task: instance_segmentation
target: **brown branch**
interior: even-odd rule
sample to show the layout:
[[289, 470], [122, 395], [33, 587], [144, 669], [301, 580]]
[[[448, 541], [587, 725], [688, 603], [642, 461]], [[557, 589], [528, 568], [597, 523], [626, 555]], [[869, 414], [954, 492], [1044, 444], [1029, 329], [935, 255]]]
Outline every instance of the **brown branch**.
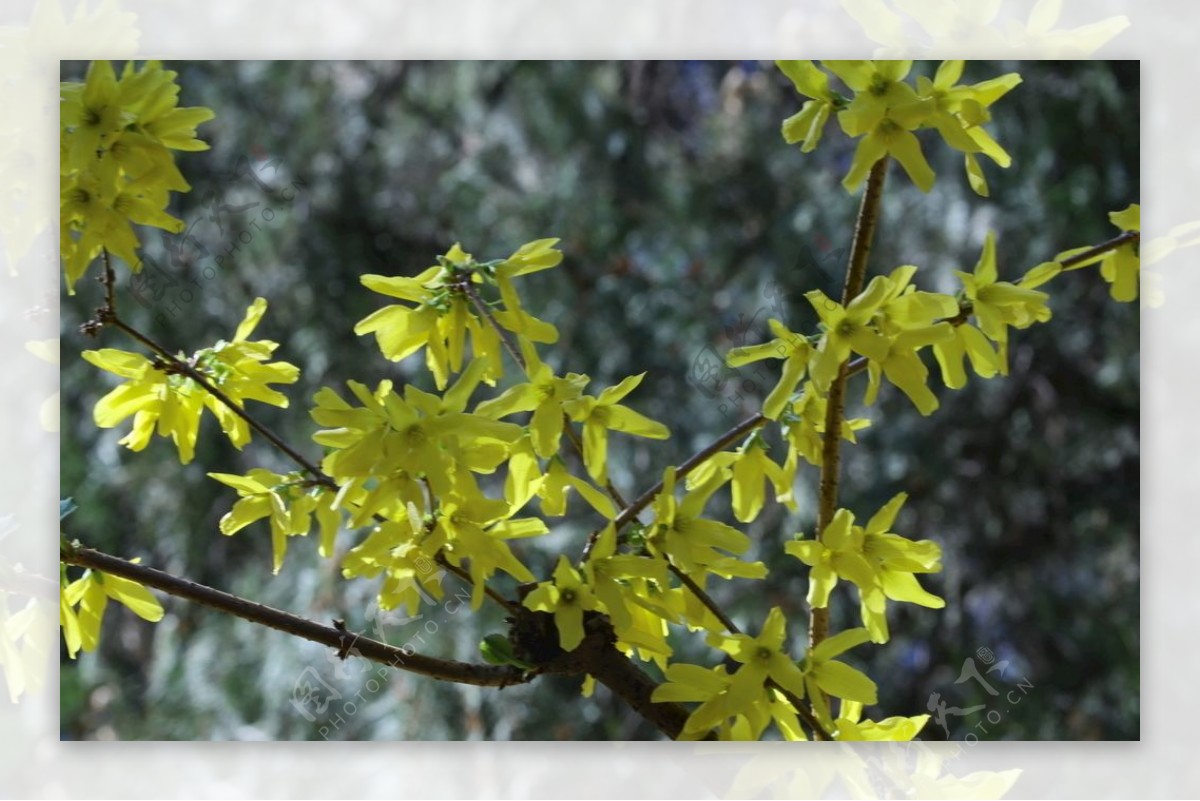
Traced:
[[105, 308], [111, 310], [115, 313], [115, 273], [111, 264], [110, 254], [105, 246], [102, 251], [104, 266], [104, 273], [100, 280], [105, 288]]
[[205, 374], [188, 361], [177, 356], [151, 338], [122, 320], [113, 307], [105, 307], [101, 316], [101, 323], [117, 328], [156, 353], [165, 364], [167, 370], [190, 378], [222, 403], [251, 427], [310, 474], [319, 484], [337, 490], [338, 484], [313, 463], [288, 444], [264, 424], [252, 417], [245, 409], [212, 383]]
[[599, 652], [588, 662], [592, 676], [628, 705], [643, 718], [673, 740], [677, 740], [682, 733], [690, 712], [679, 703], [656, 703], [651, 700], [654, 691], [659, 685], [626, 656], [611, 646]]
[[[760, 413], [756, 413], [727, 431], [711, 444], [695, 454], [676, 468], [676, 479], [682, 479], [708, 459], [742, 437], [763, 425], [767, 419]], [[741, 630], [710, 596], [681, 569], [668, 561], [668, 570], [706, 606], [731, 634], [740, 634]], [[770, 680], [769, 684], [782, 692], [795, 709], [798, 715], [813, 732], [816, 739], [831, 740], [831, 736], [798, 697]], [[632, 520], [662, 492], [663, 484], [661, 480], [623, 510], [613, 522], [618, 530]], [[581, 561], [586, 561], [603, 528], [589, 536]]]
[[[596, 613], [588, 613], [585, 619], [585, 638], [572, 652], [562, 652], [558, 645], [558, 633], [552, 617], [546, 613], [525, 612], [517, 622], [523, 647], [530, 643], [525, 642], [532, 634], [538, 648], [547, 649], [546, 658], [538, 661], [539, 670], [548, 674], [571, 675], [587, 674], [606, 687], [640, 716], [672, 740], [679, 739], [691, 713], [682, 704], [671, 702], [653, 702], [652, 697], [658, 683], [616, 647], [617, 638], [610, 622]], [[712, 734], [705, 739], [717, 739]]]
[[[687, 714], [680, 719], [678, 709], [665, 713], [658, 711], [665, 705], [648, 702], [655, 684], [619, 653], [610, 649], [605, 658], [611, 672], [607, 675], [592, 674], [621, 697], [643, 716], [674, 739], [678, 737]], [[764, 424], [766, 419], [760, 412], [736, 425], [708, 446], [695, 454], [676, 468], [676, 478], [682, 479], [704, 462], [738, 439]], [[611, 482], [606, 482], [606, 489], [622, 509], [613, 522], [618, 531], [633, 519], [661, 493], [663, 484], [661, 480], [631, 503], [627, 503]], [[476, 308], [494, 328], [513, 360], [527, 373], [526, 365], [468, 279], [461, 282], [460, 286]], [[668, 563], [670, 571], [735, 635], [741, 631], [707, 593], [674, 564]], [[832, 739], [798, 697], [779, 688], [793, 705], [799, 715], [819, 739]], [[564, 412], [564, 432], [580, 460], [584, 464], [582, 445]], [[580, 561], [586, 561], [593, 547], [606, 526], [593, 532], [586, 542]]]
[[[675, 565], [669, 563], [669, 569], [720, 621], [731, 634], [737, 635], [742, 633], [740, 629], [719, 607], [712, 598], [681, 569]], [[768, 680], [768, 684], [781, 692], [794, 707], [798, 715], [813, 732], [816, 739], [825, 740], [833, 739], [811, 712], [803, 703], [801, 699], [779, 685], [772, 680]]]
[[[816, 528], [818, 538], [830, 524], [836, 511], [839, 479], [841, 431], [844, 414], [845, 387], [848, 375], [848, 364], [843, 362], [829, 389], [822, 447], [822, 460], [818, 493], [818, 516]], [[878, 218], [883, 187], [890, 159], [886, 156], [872, 165], [858, 215], [842, 297], [842, 305], [846, 306], [860, 294], [865, 280], [867, 264]], [[828, 635], [829, 617], [827, 608], [812, 608], [810, 612], [809, 641], [810, 649], [818, 645]]]
[[115, 277], [108, 252], [105, 247], [102, 251], [105, 271], [101, 281], [105, 287], [105, 306], [97, 311], [97, 320], [85, 324], [84, 329], [94, 331], [98, 326], [108, 325], [117, 328], [155, 352], [167, 365], [170, 371], [187, 376], [220, 401], [236, 415], [299, 465], [321, 484], [332, 489], [338, 489], [336, 482], [267, 427], [249, 415], [242, 406], [234, 401], [212, 383], [195, 365], [179, 357], [151, 338], [121, 319], [116, 308], [115, 291]]
[[[475, 665], [405, 653], [403, 649], [351, 633], [339, 625], [330, 627], [144, 566], [76, 545], [68, 545], [59, 552], [62, 562], [121, 576], [174, 595], [277, 630], [335, 648], [344, 656], [353, 651], [371, 660], [442, 680], [481, 686], [504, 686], [528, 681], [532, 675], [514, 668]], [[673, 740], [681, 733], [689, 712], [678, 704], [654, 704], [650, 699], [657, 683], [611, 646], [588, 660], [588, 671]], [[99, 321], [120, 329], [158, 354], [173, 371], [191, 378], [312, 475], [317, 482], [335, 488], [337, 483], [231, 400], [190, 363], [178, 357], [146, 335], [118, 318], [113, 295], [114, 278], [106, 256], [106, 304]], [[733, 441], [765, 423], [765, 418], [757, 415], [741, 423], [677, 468], [680, 479]], [[608, 481], [605, 487], [622, 508], [620, 526], [627, 524], [662, 490], [662, 481], [630, 505]], [[464, 291], [497, 332], [510, 355], [523, 371], [527, 367], [470, 282], [463, 282]], [[737, 626], [691, 578], [671, 564], [672, 571], [734, 634], [741, 633]], [[830, 737], [796, 697], [780, 688], [819, 740]], [[469, 584], [474, 584], [469, 574], [438, 553], [436, 562]], [[580, 462], [584, 463], [582, 445], [564, 413], [564, 428]], [[518, 607], [485, 585], [487, 596], [510, 612], [518, 611]], [[594, 536], [588, 540], [588, 551], [594, 542]]]
[[181, 578], [154, 568], [130, 562], [90, 548], [71, 545], [60, 549], [60, 560], [65, 563], [95, 570], [128, 579], [164, 592], [273, 629], [336, 649], [343, 655], [354, 653], [372, 661], [440, 680], [479, 686], [503, 687], [528, 681], [524, 671], [512, 667], [471, 664], [425, 656], [347, 631], [343, 628], [328, 626], [203, 585]]
[[[528, 377], [528, 369], [525, 361], [511, 341], [507, 331], [502, 328], [473, 285], [468, 274], [456, 281], [455, 286], [467, 296], [481, 316], [485, 318], [498, 335], [505, 349], [513, 360]], [[563, 431], [584, 470], [585, 476], [584, 480], [588, 480], [582, 444], [568, 415], [563, 412]], [[610, 481], [605, 480], [605, 489], [619, 507], [625, 507], [627, 503], [622, 495]]]
[[728, 615], [723, 612], [711, 597], [680, 568], [673, 563], [668, 562], [668, 568], [680, 581], [686, 587], [713, 613], [729, 632], [736, 635], [741, 633], [740, 629]]
[[814, 739], [818, 740], [833, 741], [833, 737], [816, 718], [814, 714], [804, 705], [803, 700], [790, 691], [784, 688], [772, 679], [768, 679], [767, 684], [780, 692], [793, 707], [800, 719], [813, 731]]

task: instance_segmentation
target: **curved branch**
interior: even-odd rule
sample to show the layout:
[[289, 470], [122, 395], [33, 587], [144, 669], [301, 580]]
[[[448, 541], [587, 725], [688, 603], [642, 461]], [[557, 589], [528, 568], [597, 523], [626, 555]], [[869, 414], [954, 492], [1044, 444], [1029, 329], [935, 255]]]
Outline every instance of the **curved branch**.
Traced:
[[517, 647], [534, 658], [541, 672], [554, 675], [588, 675], [607, 688], [644, 719], [672, 740], [679, 739], [691, 712], [678, 702], [656, 702], [652, 700], [653, 692], [659, 685], [653, 678], [617, 649], [617, 638], [610, 621], [599, 613], [589, 612], [584, 617], [585, 637], [573, 651], [563, 652], [559, 646], [559, 637], [553, 617], [547, 613], [524, 610], [513, 622], [513, 632], [517, 639]]
[[628, 658], [612, 647], [597, 651], [589, 661], [589, 668], [592, 676], [628, 705], [642, 717], [671, 739], [678, 740], [691, 713], [680, 704], [672, 702], [655, 702], [651, 700], [654, 691], [659, 685]]
[[472, 664], [424, 656], [333, 626], [328, 626], [179, 577], [154, 568], [138, 564], [83, 546], [70, 545], [59, 550], [62, 562], [126, 578], [161, 591], [291, 635], [334, 648], [344, 658], [352, 652], [371, 661], [440, 680], [478, 686], [503, 687], [528, 681], [525, 672], [513, 667]]

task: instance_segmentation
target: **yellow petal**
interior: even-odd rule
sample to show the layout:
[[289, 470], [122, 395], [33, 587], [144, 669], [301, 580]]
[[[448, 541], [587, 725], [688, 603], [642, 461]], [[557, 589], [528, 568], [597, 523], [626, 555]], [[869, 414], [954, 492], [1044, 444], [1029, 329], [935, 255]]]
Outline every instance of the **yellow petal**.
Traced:
[[139, 583], [122, 577], [109, 574], [104, 574], [101, 579], [105, 592], [110, 598], [123, 604], [140, 617], [151, 622], [156, 622], [162, 619], [164, 612], [162, 606], [146, 587]]

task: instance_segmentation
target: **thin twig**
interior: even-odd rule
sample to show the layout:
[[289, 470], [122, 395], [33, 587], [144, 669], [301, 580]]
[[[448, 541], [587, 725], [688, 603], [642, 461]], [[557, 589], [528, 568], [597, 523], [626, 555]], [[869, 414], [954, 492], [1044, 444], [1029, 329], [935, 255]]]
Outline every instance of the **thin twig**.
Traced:
[[[1140, 231], [1127, 231], [1087, 250], [1061, 261], [1064, 271], [1073, 269], [1077, 269], [1077, 265], [1127, 244], [1140, 241]], [[960, 307], [960, 312], [956, 316], [939, 321], [948, 323], [956, 327], [964, 324], [971, 318], [972, 310], [969, 303], [963, 303]], [[860, 373], [868, 367], [869, 360], [864, 356], [859, 356], [849, 362], [846, 372], [850, 376]]]
[[242, 406], [234, 401], [218, 388], [198, 369], [188, 361], [179, 357], [150, 337], [121, 319], [117, 310], [114, 291], [115, 279], [108, 251], [105, 247], [102, 251], [105, 271], [102, 281], [106, 292], [105, 305], [99, 312], [98, 324], [117, 328], [153, 351], [166, 362], [170, 370], [190, 378], [220, 401], [236, 415], [307, 471], [320, 483], [332, 489], [338, 489], [336, 482], [267, 427], [248, 414]]
[[[676, 468], [676, 479], [682, 479], [713, 455], [721, 451], [733, 442], [764, 424], [767, 419], [760, 413], [741, 422]], [[627, 503], [610, 481], [605, 482], [606, 490], [622, 509], [613, 522], [618, 531], [634, 519], [664, 488], [661, 480], [631, 503]], [[527, 373], [526, 364], [509, 341], [507, 334], [499, 325], [468, 279], [463, 281], [460, 285], [475, 307], [494, 328], [511, 357]], [[707, 593], [679, 568], [668, 562], [669, 570], [734, 634], [739, 634], [740, 630]], [[771, 685], [781, 690], [818, 739], [832, 739], [815, 718], [804, 706], [800, 698], [781, 688], [772, 681]], [[569, 417], [564, 413], [564, 432], [582, 464], [586, 465], [583, 454], [583, 447], [571, 424]], [[588, 536], [580, 561], [586, 561], [605, 526]]]
[[805, 705], [802, 699], [780, 685], [772, 679], [768, 679], [767, 684], [780, 691], [793, 707], [799, 718], [814, 732], [814, 739], [829, 741], [833, 740], [832, 736], [817, 719], [814, 714]]
[[1127, 231], [1087, 250], [1061, 261], [1064, 270], [1070, 270], [1079, 264], [1129, 243], [1140, 242], [1140, 231]]
[[[564, 422], [564, 433], [578, 458], [579, 462], [587, 473], [586, 459], [584, 459], [583, 446], [574, 430], [569, 416], [564, 412], [563, 416]], [[604, 485], [605, 489], [619, 507], [623, 508], [628, 504], [610, 480], [606, 479]]]
[[729, 632], [736, 635], [741, 633], [740, 629], [728, 615], [723, 612], [711, 597], [680, 568], [673, 563], [668, 562], [668, 567], [671, 573], [675, 575], [680, 581], [685, 586], [716, 616]]
[[[449, 562], [443, 552], [439, 551], [434, 560], [441, 566], [469, 585], [474, 586], [474, 580], [466, 570]], [[484, 591], [488, 597], [510, 613], [514, 614], [518, 613], [518, 606], [502, 596], [496, 591], [484, 583]]]
[[[507, 331], [502, 328], [478, 293], [468, 276], [464, 276], [455, 284], [470, 300], [477, 310], [488, 322], [495, 331], [512, 359], [528, 377], [528, 368], [525, 361], [511, 341]], [[567, 438], [586, 474], [586, 462], [584, 458], [583, 446], [568, 415], [563, 412], [563, 431]], [[610, 480], [605, 480], [605, 489], [619, 507], [626, 507], [626, 501]]]
[[[695, 454], [676, 468], [677, 479], [682, 479], [712, 456], [765, 423], [766, 419], [760, 412], [737, 424], [708, 446]], [[740, 628], [720, 607], [710, 595], [679, 567], [668, 561], [668, 569], [726, 628], [730, 633], [736, 635], [741, 633]], [[795, 709], [798, 715], [813, 732], [816, 739], [831, 740], [831, 736], [797, 696], [781, 687], [772, 680], [767, 683], [781, 691]], [[630, 521], [662, 492], [663, 484], [661, 479], [657, 484], [624, 509], [613, 522], [618, 530]], [[602, 529], [590, 535], [580, 561], [586, 561]]]
[[110, 310], [115, 314], [115, 273], [111, 264], [111, 260], [110, 255], [106, 247], [102, 249], [102, 254], [104, 265], [104, 273], [101, 279], [102, 283], [105, 287], [106, 308]]
[[156, 342], [130, 326], [118, 318], [113, 318], [110, 323], [154, 350], [167, 361], [171, 369], [193, 380], [221, 402], [277, 448], [298, 464], [318, 482], [331, 489], [339, 489], [336, 481], [326, 474], [322, 470], [292, 447], [265, 425], [253, 417], [239, 404], [230, 398], [210, 381], [206, 375], [189, 362], [172, 354]]
[[335, 627], [328, 626], [194, 582], [86, 547], [72, 545], [59, 549], [62, 562], [122, 577], [228, 614], [336, 649], [341, 655], [355, 654], [372, 661], [441, 680], [472, 685], [502, 687], [528, 681], [524, 671], [512, 667], [471, 664], [425, 656]]
[[[456, 284], [470, 300], [479, 313], [485, 318], [498, 335], [504, 347], [514, 361], [528, 377], [528, 370], [526, 362], [510, 339], [507, 331], [502, 328], [478, 293], [468, 276], [462, 279]], [[563, 432], [586, 471], [586, 462], [584, 458], [583, 446], [568, 415], [563, 412]], [[605, 480], [606, 490], [620, 508], [627, 504], [622, 495], [609, 480]]]
[[469, 273], [456, 282], [455, 286], [459, 287], [467, 296], [480, 314], [485, 318], [496, 332], [503, 346], [510, 356], [523, 372], [528, 373], [526, 363], [519, 351], [513, 344], [510, 339], [507, 331], [502, 328], [473, 285]]
[[[676, 467], [676, 479], [680, 480], [717, 453], [723, 450], [731, 444], [766, 423], [767, 418], [759, 412], [738, 423], [707, 446]], [[612, 523], [618, 531], [630, 522], [662, 492], [663, 484], [662, 479], [621, 510]], [[588, 539], [580, 561], [586, 561], [604, 528], [592, 532]]]

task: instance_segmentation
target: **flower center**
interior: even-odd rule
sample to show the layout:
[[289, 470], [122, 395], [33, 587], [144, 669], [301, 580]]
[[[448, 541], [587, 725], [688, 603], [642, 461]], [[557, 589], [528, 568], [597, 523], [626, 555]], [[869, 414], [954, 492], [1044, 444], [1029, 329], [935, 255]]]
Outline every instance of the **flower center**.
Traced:
[[561, 591], [560, 598], [562, 603], [566, 605], [573, 605], [577, 599], [576, 592], [572, 589], [565, 589]]
[[878, 128], [881, 134], [885, 136], [889, 136], [903, 130], [899, 124], [890, 118], [885, 118], [880, 121]]

